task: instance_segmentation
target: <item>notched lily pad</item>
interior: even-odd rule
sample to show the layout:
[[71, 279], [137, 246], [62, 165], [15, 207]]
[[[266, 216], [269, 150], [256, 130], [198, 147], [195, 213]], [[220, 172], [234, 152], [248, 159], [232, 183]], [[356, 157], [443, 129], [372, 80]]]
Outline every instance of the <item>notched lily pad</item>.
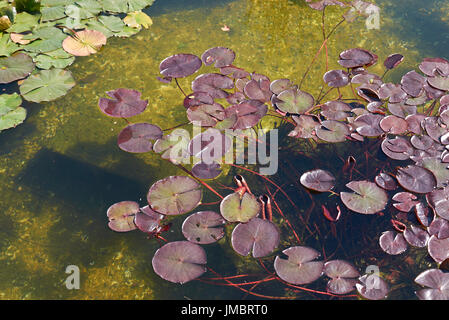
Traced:
[[153, 146], [152, 142], [149, 140], [156, 140], [161, 138], [163, 134], [162, 130], [157, 126], [152, 124], [146, 123], [134, 123], [136, 124], [131, 124], [126, 127], [119, 133], [118, 138], [118, 144], [121, 149], [128, 152], [135, 153], [141, 153], [151, 151]]
[[141, 113], [147, 108], [148, 100], [141, 100], [141, 92], [135, 90], [124, 88], [117, 89], [106, 92], [107, 95], [113, 99], [103, 98], [99, 98], [99, 107], [103, 113], [109, 116], [113, 117], [117, 117], [124, 118], [131, 117], [137, 115]]
[[223, 225], [225, 224], [225, 220], [221, 216], [221, 215], [213, 211], [202, 211], [193, 214], [188, 217], [184, 221], [182, 225], [182, 232], [188, 241], [199, 244], [208, 244], [216, 242], [224, 236], [224, 232]]
[[384, 210], [388, 202], [388, 196], [386, 192], [374, 183], [369, 181], [350, 181], [346, 186], [350, 189], [354, 191], [354, 193], [344, 192], [339, 193], [342, 200], [346, 207], [353, 211], [364, 214], [373, 214]]
[[123, 201], [114, 204], [108, 208], [107, 212], [107, 216], [109, 220], [108, 226], [114, 231], [121, 232], [127, 232], [133, 230], [137, 228], [134, 222], [134, 218], [135, 214], [139, 212], [140, 208], [138, 203], [133, 201]]
[[301, 176], [300, 181], [303, 186], [309, 189], [320, 192], [324, 192], [329, 191], [334, 187], [335, 181], [335, 177], [329, 172], [325, 170], [319, 169], [306, 172]]
[[239, 193], [235, 192], [235, 193], [230, 194], [223, 199], [220, 204], [220, 211], [222, 215], [227, 221], [232, 222], [247, 222], [251, 219], [257, 216], [260, 210], [260, 204], [255, 196], [246, 192], [242, 197]]

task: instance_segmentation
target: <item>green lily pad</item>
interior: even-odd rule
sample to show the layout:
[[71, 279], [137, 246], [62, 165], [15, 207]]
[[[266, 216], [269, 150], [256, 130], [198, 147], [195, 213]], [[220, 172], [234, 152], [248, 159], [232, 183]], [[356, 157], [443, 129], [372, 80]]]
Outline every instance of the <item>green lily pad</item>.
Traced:
[[41, 15], [39, 14], [35, 14], [33, 15], [26, 12], [22, 12], [17, 14], [14, 20], [14, 24], [8, 29], [6, 31], [12, 33], [10, 32], [21, 33], [27, 31], [29, 31], [38, 24], [39, 19]]
[[33, 60], [36, 64], [37, 67], [41, 69], [45, 69], [56, 68], [63, 69], [70, 65], [74, 62], [75, 58], [76, 57], [72, 56], [68, 58], [55, 58], [45, 54], [38, 54]]
[[92, 19], [88, 20], [87, 25], [89, 30], [95, 30], [100, 32], [104, 34], [108, 38], [112, 36], [118, 36], [118, 32], [119, 33], [123, 32], [126, 26], [124, 22], [118, 17], [110, 15], [112, 16], [101, 16], [97, 19]]
[[281, 111], [285, 113], [298, 114], [302, 114], [306, 112], [312, 108], [314, 104], [314, 100], [313, 96], [308, 93], [295, 88], [291, 88], [283, 91], [277, 96], [276, 107]]
[[81, 0], [76, 2], [76, 4], [70, 4], [65, 7], [65, 14], [69, 17], [75, 19], [87, 19], [92, 18], [98, 15], [102, 10], [101, 6], [99, 1], [91, 0]]
[[375, 183], [367, 181], [350, 181], [346, 186], [350, 189], [354, 191], [354, 193], [345, 192], [341, 192], [340, 195], [342, 201], [348, 209], [352, 210], [352, 211], [364, 214], [373, 214], [382, 211], [386, 206], [388, 202], [388, 196], [386, 192], [375, 184]]
[[4, 58], [0, 58], [0, 83], [9, 83], [26, 77], [34, 70], [35, 66], [33, 62], [31, 57], [26, 54], [22, 53], [18, 53], [12, 56]]
[[42, 7], [41, 10], [42, 17], [41, 18], [42, 21], [51, 21], [59, 19], [66, 17], [65, 8], [65, 6], [61, 5], [62, 6], [46, 7]]
[[0, 56], [9, 56], [20, 49], [20, 47], [16, 44], [10, 40], [10, 38], [8, 34], [4, 34], [0, 33]]
[[61, 47], [63, 40], [68, 36], [59, 29], [55, 27], [43, 27], [45, 28], [40, 28], [34, 31], [30, 34], [23, 37], [22, 39], [27, 40], [35, 40], [29, 44], [25, 45], [23, 48], [25, 51], [32, 52], [46, 53], [47, 52], [53, 51]]
[[51, 101], [65, 95], [75, 84], [75, 82], [70, 72], [62, 69], [53, 69], [49, 70], [42, 70], [41, 72], [32, 75], [25, 80], [20, 87], [20, 91], [22, 95], [26, 100], [34, 102]]
[[222, 215], [227, 221], [232, 222], [247, 222], [258, 214], [260, 209], [260, 204], [254, 195], [248, 193], [244, 193], [243, 196], [236, 192], [227, 196], [221, 201], [220, 206], [220, 211]]
[[151, 18], [143, 12], [141, 11], [137, 11], [135, 12], [131, 12], [124, 18], [123, 22], [130, 27], [135, 28], [139, 28], [143, 27], [147, 29], [148, 27], [152, 25], [153, 22]]
[[137, 11], [144, 9], [144, 8], [153, 4], [154, 0], [103, 0], [103, 10], [106, 11], [117, 13], [125, 13]]
[[26, 109], [20, 106], [22, 102], [21, 97], [16, 93], [11, 94], [4, 94], [0, 95], [0, 131], [11, 128], [15, 127], [20, 124], [25, 120], [27, 114]]

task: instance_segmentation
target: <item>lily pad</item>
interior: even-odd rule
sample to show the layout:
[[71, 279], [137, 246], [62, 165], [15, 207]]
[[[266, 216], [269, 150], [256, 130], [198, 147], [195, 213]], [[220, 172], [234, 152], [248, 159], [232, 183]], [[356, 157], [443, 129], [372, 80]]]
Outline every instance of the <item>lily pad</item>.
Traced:
[[230, 94], [223, 89], [232, 89], [234, 86], [232, 79], [226, 76], [216, 73], [206, 73], [200, 75], [193, 80], [192, 84], [192, 88], [193, 92], [204, 92], [208, 93], [211, 97], [215, 99], [220, 98], [225, 98]]
[[296, 246], [283, 250], [283, 254], [289, 257], [286, 259], [277, 256], [274, 262], [274, 267], [277, 275], [283, 280], [289, 283], [296, 285], [308, 284], [318, 279], [323, 274], [324, 262], [320, 261], [312, 261], [320, 256], [319, 252], [312, 248], [301, 246]]
[[449, 238], [441, 239], [439, 239], [436, 235], [432, 235], [429, 240], [428, 243], [428, 251], [430, 255], [437, 263], [441, 263], [447, 259], [449, 258]]
[[419, 74], [415, 71], [414, 70], [407, 73], [402, 77], [401, 82], [402, 90], [406, 92], [408, 94], [413, 97], [417, 97], [420, 96], [423, 91], [423, 87], [426, 80], [426, 78]]
[[22, 102], [21, 97], [16, 93], [11, 94], [0, 94], [0, 131], [15, 127], [20, 124], [25, 120], [27, 113], [26, 109], [20, 106]]
[[367, 181], [352, 181], [345, 185], [350, 189], [354, 191], [354, 193], [344, 192], [339, 193], [342, 200], [346, 207], [353, 211], [364, 214], [373, 214], [382, 211], [386, 206], [388, 202], [388, 196], [384, 190], [378, 187], [375, 183]]
[[123, 20], [124, 23], [128, 26], [134, 28], [138, 28], [142, 27], [146, 29], [150, 27], [153, 23], [152, 19], [146, 14], [144, 12], [140, 11], [136, 11], [134, 12], [130, 12]]
[[325, 170], [319, 169], [306, 172], [301, 176], [300, 181], [303, 186], [309, 189], [320, 192], [324, 192], [329, 191], [334, 187], [335, 181], [335, 177], [329, 172]]
[[375, 177], [375, 183], [380, 187], [386, 190], [387, 190], [391, 191], [396, 189], [397, 188], [397, 184], [394, 178], [391, 176], [385, 173], [381, 173]]
[[258, 100], [246, 100], [225, 109], [225, 114], [227, 119], [231, 119], [234, 115], [237, 118], [232, 128], [238, 130], [243, 130], [251, 128], [257, 124], [266, 114], [268, 109], [267, 105]]
[[9, 83], [27, 77], [34, 70], [35, 66], [31, 57], [26, 54], [22, 53], [18, 53], [10, 57], [0, 58], [0, 83]]
[[413, 225], [410, 225], [403, 233], [405, 240], [411, 245], [415, 247], [419, 247], [421, 248], [426, 246], [430, 237], [427, 231]]
[[441, 218], [436, 217], [431, 223], [429, 227], [428, 228], [428, 232], [431, 236], [435, 236], [439, 239], [444, 239], [449, 238], [449, 221], [446, 220]]
[[377, 61], [377, 56], [370, 52], [366, 50], [358, 48], [346, 50], [340, 54], [340, 59], [338, 62], [340, 65], [346, 68], [353, 68], [372, 65]]
[[220, 68], [224, 67], [229, 66], [231, 65], [235, 58], [235, 52], [228, 48], [222, 47], [215, 47], [207, 50], [202, 54], [201, 59], [203, 63], [207, 66], [212, 64], [215, 63], [214, 65], [216, 68]]
[[445, 186], [447, 187], [437, 189], [426, 195], [427, 200], [429, 204], [434, 210], [437, 215], [444, 219], [449, 220], [449, 186]]
[[382, 278], [375, 274], [367, 274], [359, 278], [360, 283], [357, 283], [356, 286], [357, 290], [362, 297], [369, 300], [378, 300], [386, 298], [390, 290], [388, 284]]
[[349, 76], [347, 72], [342, 70], [332, 70], [327, 72], [323, 75], [324, 82], [329, 85], [327, 86], [338, 88], [346, 86], [349, 82]]
[[415, 279], [415, 283], [428, 288], [419, 290], [416, 294], [420, 300], [449, 300], [449, 273], [445, 273], [439, 269], [429, 269], [419, 274]]
[[391, 255], [397, 255], [402, 253], [405, 252], [408, 246], [403, 234], [391, 230], [389, 231], [383, 232], [379, 239], [379, 243], [382, 250]]
[[103, 98], [99, 98], [99, 107], [103, 113], [109, 116], [113, 117], [117, 117], [124, 118], [131, 117], [137, 115], [141, 113], [147, 108], [148, 100], [141, 100], [141, 92], [135, 90], [124, 88], [120, 88], [105, 93], [113, 99]]
[[169, 134], [164, 136], [156, 141], [153, 146], [153, 151], [157, 153], [162, 153], [161, 158], [170, 160], [173, 163], [190, 163], [190, 155], [188, 151], [188, 147], [190, 140], [190, 134], [185, 130], [180, 129], [176, 129]]
[[108, 208], [107, 212], [107, 216], [109, 220], [108, 226], [114, 231], [121, 232], [127, 232], [133, 230], [137, 228], [134, 222], [134, 215], [140, 211], [139, 204], [133, 201], [123, 201], [114, 204]]
[[207, 262], [206, 253], [202, 247], [189, 241], [174, 241], [166, 244], [156, 251], [152, 260], [152, 265], [155, 272], [157, 274], [162, 278], [168, 281], [182, 284], [197, 278], [203, 274], [206, 270], [204, 266]]
[[134, 123], [136, 124], [131, 124], [126, 127], [119, 133], [118, 138], [118, 144], [121, 149], [127, 152], [136, 153], [141, 153], [151, 151], [153, 146], [152, 142], [149, 140], [156, 140], [161, 138], [163, 134], [162, 130], [157, 126], [152, 124], [146, 123]]
[[190, 54], [175, 54], [163, 60], [159, 66], [161, 74], [165, 77], [177, 78], [181, 78], [186, 77], [195, 73], [202, 65], [202, 61], [196, 55]]
[[324, 141], [334, 143], [346, 141], [346, 137], [351, 133], [345, 123], [333, 120], [326, 120], [321, 122], [321, 126], [316, 127], [316, 133], [317, 137]]
[[214, 161], [210, 164], [200, 162], [196, 164], [192, 167], [192, 174], [196, 177], [200, 179], [214, 179], [220, 175], [222, 171], [219, 164]]
[[332, 260], [324, 263], [324, 272], [327, 276], [331, 278], [327, 284], [327, 291], [336, 294], [347, 294], [355, 289], [356, 280], [360, 275], [359, 273], [352, 264], [346, 261], [342, 260]]
[[179, 215], [190, 211], [197, 207], [200, 203], [202, 195], [202, 191], [198, 182], [191, 178], [186, 176], [171, 176], [155, 182], [150, 188], [147, 197], [148, 202], [153, 210], [164, 215]]
[[191, 106], [187, 109], [187, 115], [188, 119], [192, 122], [196, 122], [196, 124], [202, 127], [212, 127], [216, 125], [220, 121], [224, 120], [225, 116], [225, 109], [220, 104], [216, 103], [210, 104], [203, 104]]
[[223, 225], [225, 224], [225, 220], [221, 216], [221, 215], [213, 211], [202, 211], [193, 214], [188, 217], [184, 221], [182, 225], [182, 232], [188, 241], [199, 244], [208, 244], [216, 242], [224, 236], [224, 232]]
[[244, 223], [257, 216], [260, 210], [260, 204], [255, 196], [246, 192], [242, 197], [239, 193], [235, 192], [235, 193], [230, 194], [223, 199], [220, 204], [220, 210], [221, 214], [227, 221], [232, 222], [242, 222]]
[[421, 166], [427, 169], [433, 173], [436, 179], [437, 183], [436, 187], [442, 187], [448, 185], [449, 179], [449, 173], [448, 164], [441, 161], [440, 157], [425, 157], [427, 158], [423, 158], [421, 162]]
[[404, 168], [398, 168], [396, 176], [397, 180], [402, 187], [407, 190], [412, 192], [419, 193], [427, 193], [432, 191], [436, 187], [437, 183], [436, 179], [432, 172], [427, 169], [414, 165], [410, 165]]
[[314, 99], [312, 95], [308, 93], [294, 88], [293, 88], [282, 91], [277, 97], [276, 107], [281, 111], [285, 113], [296, 114], [301, 114], [305, 113], [313, 107], [314, 103]]
[[162, 215], [152, 210], [149, 206], [144, 206], [146, 207], [140, 208], [140, 211], [136, 213], [134, 218], [134, 222], [137, 228], [143, 232], [148, 233], [154, 232], [158, 229], [160, 225], [160, 221], [164, 218], [164, 215]]
[[403, 61], [404, 57], [403, 55], [399, 54], [396, 53], [396, 54], [389, 55], [385, 60], [384, 62], [384, 66], [388, 69], [390, 70], [394, 68], [400, 64]]
[[76, 56], [87, 56], [98, 52], [102, 46], [106, 44], [107, 39], [105, 35], [99, 31], [95, 30], [86, 30], [88, 29], [76, 32], [73, 36], [69, 36], [62, 42], [62, 46], [64, 50]]
[[246, 223], [239, 223], [234, 229], [232, 233], [231, 241], [233, 249], [242, 256], [247, 256], [250, 252], [254, 258], [264, 257], [270, 254], [278, 246], [280, 238], [279, 232], [276, 226], [270, 221], [258, 218], [254, 218]]
[[20, 91], [22, 95], [26, 100], [34, 102], [51, 101], [63, 96], [75, 85], [75, 82], [70, 71], [59, 69], [53, 69], [49, 70], [43, 70], [38, 73], [32, 75], [25, 79], [20, 87]]
[[205, 131], [200, 133], [193, 138], [190, 142], [188, 147], [189, 153], [199, 159], [203, 162], [207, 164], [212, 164], [214, 160], [220, 159], [225, 156], [226, 152], [231, 148], [232, 142], [230, 138], [219, 130], [215, 128], [210, 128]]

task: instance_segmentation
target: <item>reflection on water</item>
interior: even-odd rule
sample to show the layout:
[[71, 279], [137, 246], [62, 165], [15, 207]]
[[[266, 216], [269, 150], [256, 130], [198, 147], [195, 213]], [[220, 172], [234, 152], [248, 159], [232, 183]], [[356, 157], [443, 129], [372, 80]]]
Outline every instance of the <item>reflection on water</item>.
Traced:
[[[226, 45], [237, 53], [236, 65], [268, 75], [272, 79], [287, 77], [298, 82], [322, 41], [320, 25], [322, 14], [307, 7], [299, 0], [261, 0], [215, 1], [212, 7], [209, 1], [158, 1], [147, 12], [153, 15], [154, 26], [129, 39], [113, 39], [96, 55], [77, 59], [71, 70], [78, 83], [63, 99], [41, 105], [27, 104], [29, 116], [23, 125], [0, 134], [0, 255], [0, 298], [7, 299], [158, 299], [243, 298], [239, 291], [224, 287], [213, 287], [196, 281], [180, 286], [163, 281], [153, 273], [150, 261], [159, 244], [136, 232], [120, 234], [108, 230], [105, 212], [108, 206], [121, 200], [135, 200], [144, 205], [147, 188], [155, 181], [168, 175], [183, 174], [151, 154], [133, 155], [120, 151], [116, 145], [116, 135], [126, 123], [105, 116], [98, 110], [97, 101], [109, 90], [121, 87], [138, 89], [149, 102], [149, 109], [133, 120], [151, 122], [167, 128], [186, 121], [181, 95], [173, 85], [160, 83], [155, 79], [160, 61], [170, 55], [181, 52], [200, 54], [210, 47]], [[341, 27], [328, 44], [329, 68], [338, 68], [336, 58], [342, 50], [353, 47], [363, 47], [376, 53], [381, 61], [391, 53], [400, 52], [406, 56], [404, 63], [388, 76], [394, 80], [413, 67], [426, 55], [445, 55], [447, 19], [448, 1], [431, 1], [424, 9], [421, 1], [380, 1], [383, 8], [380, 30], [367, 30], [362, 20]], [[230, 275], [239, 271], [247, 262], [230, 251], [225, 239], [207, 248], [209, 262], [217, 271]], [[316, 96], [322, 88], [322, 77], [325, 61], [321, 55], [319, 63], [309, 74], [303, 88]], [[68, 291], [64, 286], [66, 265], [78, 265], [81, 272], [81, 289]], [[327, 11], [328, 29], [340, 21], [340, 10], [331, 7]], [[179, 231], [182, 220], [178, 219], [167, 236], [171, 240], [183, 239]], [[179, 80], [183, 88], [189, 88], [190, 78]], [[357, 263], [365, 266], [370, 258], [358, 257]], [[429, 30], [429, 24], [441, 31], [441, 37]], [[378, 63], [372, 71], [382, 73], [382, 64]], [[221, 27], [225, 24], [230, 27], [230, 32], [222, 32]], [[412, 38], [410, 34], [414, 28], [419, 28]], [[296, 169], [301, 171], [302, 163], [296, 163]], [[226, 184], [231, 179], [224, 177]]]

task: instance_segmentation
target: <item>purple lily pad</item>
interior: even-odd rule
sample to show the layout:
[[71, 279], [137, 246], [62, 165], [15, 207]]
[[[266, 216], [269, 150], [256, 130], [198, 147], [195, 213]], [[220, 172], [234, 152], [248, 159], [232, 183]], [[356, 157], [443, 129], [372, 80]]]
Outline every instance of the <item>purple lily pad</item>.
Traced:
[[349, 82], [349, 76], [347, 72], [342, 70], [332, 70], [327, 72], [326, 72], [323, 77], [324, 82], [329, 86], [338, 88], [346, 86]]
[[214, 104], [214, 100], [208, 93], [202, 92], [194, 92], [196, 93], [192, 93], [185, 97], [184, 102], [184, 106], [187, 110], [189, 107], [196, 106], [205, 104], [209, 105], [213, 105]]
[[312, 261], [320, 256], [319, 252], [312, 248], [301, 246], [296, 246], [283, 250], [283, 254], [287, 255], [289, 259], [284, 259], [278, 256], [276, 258], [274, 262], [274, 268], [278, 276], [283, 280], [289, 283], [296, 285], [308, 284], [318, 279], [323, 274], [324, 263], [321, 261]]
[[177, 78], [181, 78], [189, 76], [193, 74], [202, 66], [202, 60], [195, 55], [191, 54], [175, 54], [163, 60], [160, 64], [160, 73], [165, 77]]
[[380, 187], [386, 190], [387, 190], [391, 191], [396, 189], [397, 188], [397, 184], [395, 179], [390, 175], [385, 173], [378, 173], [380, 174], [375, 177], [375, 183]]
[[346, 261], [342, 260], [334, 260], [324, 263], [324, 272], [327, 276], [331, 278], [327, 284], [327, 291], [336, 294], [347, 294], [355, 289], [356, 279], [352, 278], [357, 278], [361, 275], [359, 273], [352, 264]]
[[374, 54], [366, 50], [358, 48], [346, 50], [340, 54], [340, 60], [337, 62], [342, 66], [346, 68], [355, 68], [364, 66], [368, 66], [374, 64], [377, 60], [377, 56]]
[[278, 246], [280, 238], [278, 228], [270, 221], [258, 218], [254, 218], [246, 223], [240, 223], [233, 229], [231, 241], [233, 249], [242, 256], [247, 256], [250, 252], [254, 258], [264, 257], [270, 254]]
[[146, 207], [140, 208], [140, 211], [136, 213], [134, 218], [134, 222], [138, 229], [146, 233], [150, 232], [154, 232], [160, 226], [160, 222], [164, 217], [164, 215], [162, 215], [152, 210], [149, 206], [144, 206]]
[[421, 114], [414, 114], [406, 116], [405, 120], [407, 121], [408, 125], [408, 130], [413, 133], [417, 134], [421, 134], [422, 132], [421, 122], [426, 118], [426, 116]]
[[216, 242], [224, 236], [224, 231], [223, 226], [225, 222], [221, 215], [213, 211], [202, 211], [193, 214], [188, 217], [184, 221], [182, 225], [182, 232], [188, 241], [199, 244], [208, 244]]
[[400, 185], [405, 189], [412, 192], [417, 193], [427, 193], [432, 191], [436, 187], [437, 183], [436, 179], [432, 172], [427, 169], [414, 165], [410, 165], [404, 168], [398, 168], [397, 172], [396, 177]]
[[107, 216], [109, 220], [108, 227], [114, 231], [119, 232], [127, 232], [133, 230], [137, 228], [134, 222], [134, 215], [140, 211], [139, 204], [133, 201], [123, 201], [114, 204], [108, 208], [107, 212]]
[[230, 118], [233, 114], [237, 116], [237, 120], [234, 125], [233, 129], [238, 129], [242, 130], [246, 129], [251, 128], [257, 124], [267, 112], [268, 108], [267, 105], [258, 100], [246, 100], [236, 105], [234, 105], [225, 109], [226, 118]]
[[203, 104], [189, 107], [186, 112], [188, 118], [191, 122], [195, 122], [197, 126], [198, 125], [204, 127], [212, 127], [216, 125], [220, 121], [224, 120], [225, 116], [225, 110], [221, 105], [217, 103], [212, 104]]
[[299, 116], [293, 116], [293, 119], [296, 123], [297, 124], [295, 128], [288, 134], [290, 137], [301, 138], [307, 139], [312, 138], [316, 139], [316, 128], [320, 123], [317, 117], [313, 115], [303, 115]]
[[316, 136], [322, 140], [333, 143], [341, 142], [345, 141], [350, 132], [346, 124], [338, 121], [332, 120], [326, 120], [321, 122], [321, 126], [316, 127], [315, 132], [316, 130]]
[[447, 129], [441, 126], [439, 122], [437, 117], [426, 117], [421, 123], [422, 127], [426, 130], [427, 134], [435, 141], [439, 143], [440, 141], [441, 136], [447, 132]]
[[421, 95], [423, 91], [423, 86], [426, 80], [426, 78], [416, 72], [417, 71], [412, 70], [404, 75], [401, 80], [402, 90], [406, 92], [408, 94], [413, 97], [417, 97]]
[[428, 228], [432, 221], [431, 216], [429, 213], [429, 207], [423, 203], [421, 202], [419, 202], [415, 207], [415, 214], [418, 221], [421, 225]]
[[179, 215], [190, 211], [197, 207], [201, 203], [202, 191], [198, 182], [191, 178], [186, 176], [171, 176], [155, 182], [150, 188], [147, 197], [148, 202], [153, 210], [164, 215]]
[[394, 195], [392, 199], [393, 201], [397, 201], [399, 203], [394, 203], [393, 206], [397, 209], [402, 212], [410, 212], [410, 211], [413, 207], [419, 203], [419, 201], [414, 201], [418, 198], [413, 194], [408, 192], [399, 192]]
[[413, 225], [412, 225], [406, 229], [403, 233], [405, 240], [412, 246], [421, 248], [426, 246], [430, 237], [427, 231]]
[[317, 169], [306, 172], [301, 176], [300, 181], [303, 186], [309, 189], [320, 192], [326, 192], [331, 190], [334, 186], [335, 182], [335, 177], [329, 172], [321, 169]]
[[386, 298], [390, 290], [388, 284], [381, 278], [375, 274], [367, 274], [359, 278], [360, 283], [357, 283], [356, 286], [357, 290], [362, 297], [369, 300], [378, 300]]
[[435, 218], [431, 223], [429, 227], [428, 228], [428, 232], [431, 236], [435, 236], [439, 239], [444, 239], [449, 238], [449, 223], [447, 220], [440, 218]]
[[437, 263], [441, 263], [447, 259], [449, 258], [449, 238], [441, 239], [439, 239], [436, 235], [432, 235], [429, 240], [428, 243], [428, 251], [430, 255]]
[[409, 105], [402, 103], [398, 103], [394, 104], [389, 102], [388, 107], [388, 111], [389, 111], [394, 115], [398, 117], [403, 118], [405, 119], [408, 115], [412, 115], [417, 113], [417, 107], [413, 105]]
[[447, 187], [437, 189], [426, 195], [427, 201], [429, 205], [433, 208], [435, 213], [440, 217], [444, 219], [449, 220], [449, 186], [445, 186]]
[[119, 88], [105, 93], [113, 99], [103, 98], [99, 98], [99, 107], [103, 113], [109, 116], [113, 117], [117, 117], [124, 118], [131, 117], [137, 115], [141, 113], [147, 108], [148, 100], [141, 100], [141, 94], [139, 91], [130, 89], [123, 88]]
[[[427, 169], [433, 173], [436, 179], [437, 183], [436, 187], [442, 187], [448, 184], [449, 180], [449, 173], [448, 164], [442, 162], [439, 156], [437, 157], [427, 157], [423, 158], [421, 162], [420, 161], [421, 166]], [[449, 209], [449, 203], [445, 208], [447, 212]], [[448, 212], [447, 216], [449, 219], [449, 214]]]
[[349, 111], [350, 113], [351, 109], [349, 105], [343, 102], [339, 101], [329, 101], [327, 102], [321, 106], [321, 110], [320, 114], [327, 118], [329, 120], [345, 120], [349, 115]]
[[407, 160], [412, 155], [414, 150], [412, 146], [409, 141], [402, 137], [395, 137], [394, 139], [390, 139], [386, 138], [382, 141], [381, 148], [384, 153], [390, 158], [396, 160]]
[[222, 47], [215, 47], [207, 50], [202, 54], [201, 59], [203, 63], [207, 66], [212, 64], [215, 63], [214, 65], [216, 68], [220, 68], [225, 67], [231, 65], [235, 58], [235, 52], [232, 50], [228, 48]]
[[152, 265], [155, 272], [157, 274], [162, 278], [168, 281], [182, 284], [197, 278], [203, 274], [206, 270], [205, 265], [207, 262], [206, 253], [202, 247], [188, 241], [177, 241], [168, 243], [157, 250], [152, 260]]
[[157, 153], [162, 153], [161, 158], [166, 159], [176, 164], [179, 163], [189, 163], [190, 159], [189, 160], [190, 156], [188, 152], [188, 145], [190, 141], [190, 135], [187, 131], [180, 129], [175, 129], [169, 134], [164, 136], [156, 141], [153, 146], [153, 151]]
[[418, 284], [429, 288], [419, 290], [416, 294], [420, 300], [449, 300], [449, 273], [445, 273], [441, 270], [437, 269], [430, 269], [421, 273], [415, 278], [415, 282]]
[[398, 233], [395, 231], [389, 230], [391, 231], [386, 231], [382, 233], [379, 239], [379, 243], [382, 250], [388, 254], [393, 255], [397, 255], [402, 253], [406, 251], [408, 246], [403, 234], [402, 233]]
[[440, 74], [444, 76], [449, 76], [449, 62], [446, 60], [442, 58], [425, 58], [419, 66], [419, 68], [422, 72], [428, 76], [433, 77], [436, 73]]
[[200, 179], [214, 179], [220, 175], [222, 171], [219, 164], [214, 161], [210, 164], [200, 162], [194, 165], [191, 170], [194, 176]]
[[200, 133], [193, 138], [190, 142], [188, 147], [189, 153], [199, 159], [203, 162], [207, 164], [212, 164], [214, 160], [219, 159], [225, 156], [226, 152], [231, 148], [232, 142], [230, 138], [224, 134], [219, 130], [215, 128], [210, 128], [205, 131]]
[[433, 87], [440, 90], [445, 91], [449, 90], [449, 78], [444, 76], [437, 75], [433, 77], [428, 77], [427, 80], [428, 84]]
[[413, 135], [410, 140], [411, 144], [417, 149], [424, 150], [426, 150], [432, 147], [434, 143], [434, 140], [429, 137], [428, 135]]
[[157, 126], [152, 124], [146, 123], [134, 123], [136, 124], [131, 124], [126, 127], [119, 133], [118, 138], [118, 146], [123, 150], [127, 152], [136, 153], [142, 153], [147, 152], [152, 150], [153, 145], [150, 140], [156, 140], [162, 138], [163, 134], [162, 130]]
[[388, 98], [390, 103], [398, 103], [404, 101], [407, 97], [407, 93], [403, 91], [401, 85], [397, 84], [389, 83], [384, 83], [379, 89], [378, 94], [380, 99], [385, 100]]
[[271, 82], [270, 87], [270, 91], [277, 95], [281, 93], [282, 91], [293, 88], [294, 87], [294, 83], [290, 80], [285, 78], [281, 79], [278, 79]]
[[221, 214], [227, 221], [232, 222], [247, 222], [253, 218], [256, 217], [260, 210], [260, 204], [255, 196], [246, 192], [242, 197], [239, 193], [235, 192], [235, 193], [230, 194], [223, 199], [220, 204], [220, 210]]
[[403, 55], [399, 54], [396, 53], [396, 54], [389, 55], [385, 60], [384, 62], [384, 66], [388, 69], [390, 70], [394, 68], [400, 64], [403, 61], [404, 57]]
[[270, 83], [269, 81], [265, 79], [258, 80], [260, 81], [251, 80], [247, 82], [244, 88], [244, 92], [249, 99], [259, 100], [263, 102], [267, 102], [271, 100], [272, 93], [270, 90]]
[[382, 119], [379, 124], [382, 130], [386, 132], [391, 134], [398, 135], [405, 133], [407, 130], [408, 126], [407, 122], [403, 119], [393, 115], [389, 115]]
[[224, 75], [228, 75], [235, 79], [240, 79], [248, 77], [250, 74], [246, 70], [230, 65], [231, 66], [227, 66], [220, 68], [220, 73]]
[[345, 192], [341, 192], [340, 195], [341, 199], [347, 208], [355, 212], [366, 214], [373, 214], [384, 210], [388, 202], [388, 196], [385, 191], [374, 183], [369, 181], [352, 181], [345, 185], [350, 189], [354, 191], [354, 193]]
[[207, 74], [202, 74], [195, 78], [192, 83], [192, 88], [193, 92], [204, 92], [210, 95], [214, 99], [221, 98], [225, 98], [230, 94], [222, 89], [232, 89], [234, 86], [233, 80], [228, 77], [221, 74], [215, 73], [205, 73]]
[[354, 122], [356, 126], [356, 130], [360, 135], [370, 137], [376, 137], [384, 133], [384, 132], [380, 126], [380, 121], [384, 118], [382, 115], [374, 114], [364, 114], [357, 117]]

